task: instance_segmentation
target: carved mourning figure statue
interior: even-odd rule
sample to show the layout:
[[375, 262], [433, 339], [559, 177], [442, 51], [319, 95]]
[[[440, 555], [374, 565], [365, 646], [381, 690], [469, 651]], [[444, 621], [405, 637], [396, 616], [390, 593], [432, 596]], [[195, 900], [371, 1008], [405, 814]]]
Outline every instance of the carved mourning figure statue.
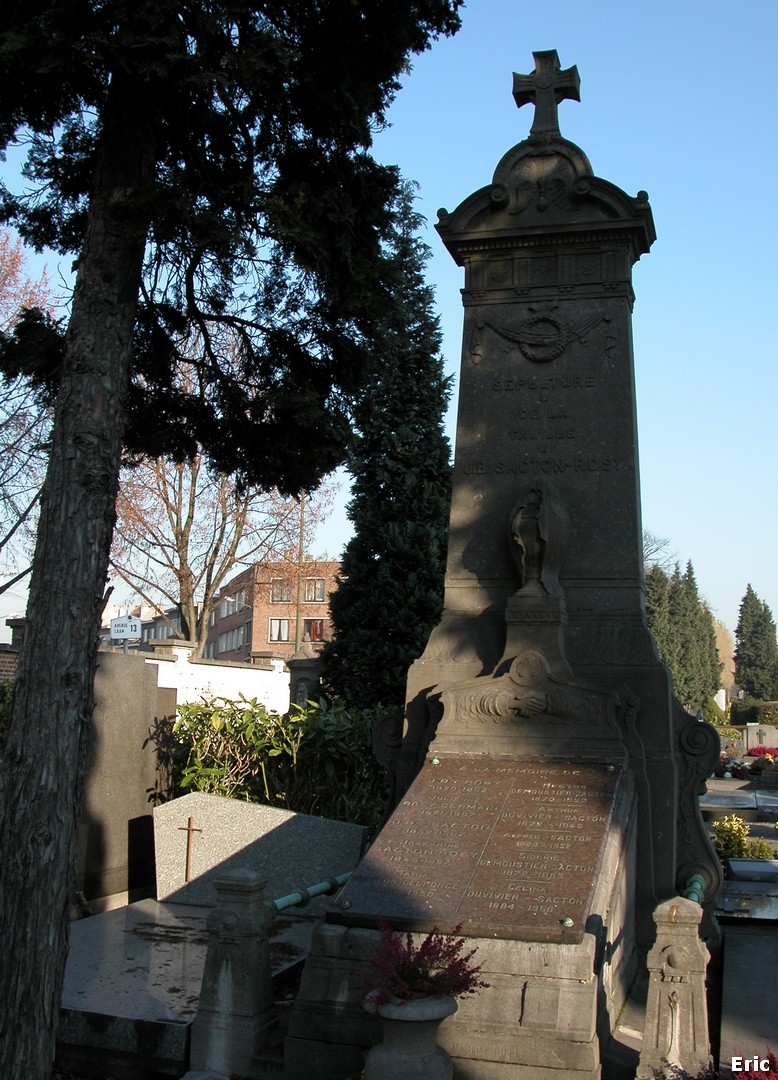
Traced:
[[562, 590], [559, 579], [560, 566], [569, 527], [568, 517], [563, 504], [551, 482], [536, 478], [525, 493], [520, 497], [513, 509], [510, 523], [511, 549], [519, 574], [519, 589], [542, 589], [551, 596], [562, 597]]

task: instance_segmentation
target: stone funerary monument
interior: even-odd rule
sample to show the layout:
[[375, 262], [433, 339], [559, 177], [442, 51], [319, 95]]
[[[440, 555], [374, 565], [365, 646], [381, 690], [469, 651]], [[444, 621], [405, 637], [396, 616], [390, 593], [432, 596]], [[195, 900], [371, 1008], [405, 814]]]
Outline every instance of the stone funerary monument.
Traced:
[[462, 1080], [600, 1076], [601, 1046], [613, 1026], [634, 972], [653, 942], [656, 905], [686, 891], [695, 876], [703, 902], [703, 935], [715, 936], [712, 902], [721, 884], [721, 870], [705, 834], [696, 799], [719, 751], [714, 731], [682, 711], [645, 623], [631, 312], [634, 300], [630, 269], [656, 237], [647, 194], [632, 197], [594, 174], [585, 153], [559, 134], [557, 106], [565, 98], [579, 99], [578, 71], [561, 69], [555, 52], [540, 52], [532, 76], [513, 76], [516, 105], [535, 104], [532, 130], [497, 165], [492, 182], [440, 217], [437, 231], [465, 275], [462, 366], [444, 612], [423, 654], [409, 672], [405, 737], [396, 764], [399, 805], [325, 919], [307, 966], [285, 1049], [293, 1074], [331, 1080], [358, 1074], [364, 1050], [378, 1035], [362, 1006], [358, 972], [375, 944], [378, 920], [414, 930], [463, 928], [491, 988], [462, 1002], [439, 1036]]

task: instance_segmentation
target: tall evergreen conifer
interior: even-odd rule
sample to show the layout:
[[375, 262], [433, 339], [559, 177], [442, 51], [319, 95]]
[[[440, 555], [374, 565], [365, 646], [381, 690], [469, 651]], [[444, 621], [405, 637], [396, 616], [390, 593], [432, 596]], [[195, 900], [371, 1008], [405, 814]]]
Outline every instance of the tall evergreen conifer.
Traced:
[[[411, 55], [459, 26], [458, 0], [321, 0], [307, 4], [235, 0], [183, 3], [178, 0], [83, 0], [70, 2], [6, 0], [0, 7], [0, 151], [20, 137], [29, 145], [26, 198], [0, 188], [0, 221], [12, 221], [29, 242], [76, 256], [77, 278], [65, 337], [39, 320], [21, 320], [24, 342], [2, 358], [5, 374], [41, 372], [57, 392], [49, 460], [31, 581], [27, 624], [0, 773], [0, 1073], [4, 1080], [46, 1080], [50, 1075], [61, 995], [79, 815], [88, 751], [98, 639], [122, 450], [183, 459], [193, 454], [197, 440], [216, 469], [290, 493], [312, 486], [342, 458], [351, 430], [351, 413], [394, 282], [384, 250], [399, 176], [369, 155], [372, 132], [381, 126]], [[181, 391], [181, 366], [192, 373], [193, 393]], [[194, 337], [203, 347], [193, 363], [188, 349]]]
[[660, 566], [655, 564], [648, 569], [645, 579], [646, 589], [646, 617], [649, 628], [653, 634], [660, 657], [665, 658], [669, 653], [669, 577]]
[[770, 607], [758, 597], [749, 582], [740, 607], [738, 623], [735, 634], [735, 676], [738, 686], [752, 696], [763, 700], [770, 699], [778, 692], [778, 646], [776, 642], [776, 628]]
[[675, 694], [687, 708], [695, 709], [703, 708], [707, 698], [715, 694], [720, 682], [720, 669], [712, 615], [700, 599], [693, 567], [690, 561], [682, 575], [678, 564], [669, 580], [660, 567], [652, 567], [646, 577], [646, 605], [648, 625], [654, 635], [661, 658], [669, 668], [673, 679]]
[[395, 243], [401, 282], [393, 316], [380, 327], [383, 349], [380, 366], [356, 413], [357, 436], [347, 462], [354, 483], [348, 512], [356, 532], [344, 551], [340, 583], [331, 598], [331, 616], [336, 638], [324, 650], [325, 683], [329, 691], [352, 706], [403, 705], [407, 668], [420, 653], [441, 612], [450, 498], [450, 444], [443, 431], [443, 418], [450, 391], [440, 352], [441, 334], [433, 306], [433, 295], [423, 276], [429, 250], [416, 236], [421, 219], [413, 210], [412, 191], [404, 188]]

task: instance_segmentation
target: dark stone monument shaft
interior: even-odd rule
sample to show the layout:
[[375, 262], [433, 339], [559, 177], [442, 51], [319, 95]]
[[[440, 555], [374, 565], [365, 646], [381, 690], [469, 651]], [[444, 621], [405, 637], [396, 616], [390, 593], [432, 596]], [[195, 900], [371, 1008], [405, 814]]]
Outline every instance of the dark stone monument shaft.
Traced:
[[680, 708], [645, 622], [631, 313], [634, 300], [630, 269], [655, 239], [646, 193], [632, 197], [594, 175], [585, 154], [559, 134], [557, 107], [564, 98], [578, 99], [578, 73], [544, 51], [532, 76], [514, 76], [514, 99], [537, 106], [531, 135], [500, 160], [491, 183], [439, 218], [438, 233], [465, 274], [462, 366], [444, 610], [422, 656], [409, 671], [405, 733], [398, 757], [394, 730], [375, 733], [386, 764], [395, 761], [396, 808], [318, 929], [285, 1041], [289, 1078], [304, 1080], [315, 1060], [317, 1078], [335, 1080], [361, 1067], [361, 1051], [379, 1037], [365, 1019], [362, 999], [382, 920], [402, 931], [460, 931], [476, 949], [488, 986], [442, 1026], [439, 1039], [454, 1059], [457, 1077], [480, 1080], [546, 1077], [600, 1080], [603, 1058], [637, 968], [655, 936], [653, 913], [659, 903], [684, 892], [693, 874], [703, 895], [703, 933], [716, 934], [712, 908], [722, 873], [702, 823], [697, 798], [719, 752], [716, 733]]
[[656, 238], [647, 193], [633, 197], [594, 175], [585, 153], [558, 133], [557, 104], [565, 98], [579, 99], [577, 69], [561, 70], [555, 52], [537, 53], [534, 74], [513, 77], [516, 104], [535, 103], [533, 132], [499, 161], [491, 184], [475, 192], [452, 212], [440, 211], [437, 229], [452, 257], [464, 268], [464, 320], [459, 410], [444, 611], [423, 655], [408, 674], [407, 732], [400, 757], [398, 791], [407, 788], [427, 754], [471, 753], [626, 765], [634, 776], [639, 798], [639, 848], [643, 870], [638, 887], [638, 925], [650, 940], [654, 905], [684, 888], [691, 872], [703, 872], [709, 901], [720, 885], [719, 868], [701, 825], [695, 799], [717, 750], [714, 733], [691, 720], [674, 699], [668, 672], [659, 660], [645, 621], [640, 501], [631, 314], [634, 301], [631, 269]]

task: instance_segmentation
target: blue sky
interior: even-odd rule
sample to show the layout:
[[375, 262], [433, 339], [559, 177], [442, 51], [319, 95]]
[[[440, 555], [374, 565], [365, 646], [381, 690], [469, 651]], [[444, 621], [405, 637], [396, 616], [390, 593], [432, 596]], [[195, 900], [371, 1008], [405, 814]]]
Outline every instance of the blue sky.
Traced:
[[[428, 269], [440, 309], [447, 369], [456, 374], [460, 357], [462, 276], [433, 230], [439, 207], [451, 210], [473, 191], [489, 183], [501, 155], [528, 134], [533, 109], [516, 109], [511, 93], [513, 71], [531, 72], [533, 50], [557, 49], [562, 67], [577, 65], [581, 79], [581, 102], [563, 102], [559, 110], [561, 131], [587, 153], [595, 173], [634, 195], [643, 188], [649, 194], [659, 239], [634, 269], [634, 333], [644, 527], [670, 540], [669, 548], [682, 563], [692, 559], [700, 591], [717, 615], [732, 631], [748, 581], [778, 616], [778, 498], [775, 412], [778, 405], [776, 362], [778, 214], [773, 190], [778, 176], [778, 92], [774, 70], [778, 41], [778, 2], [767, 0], [725, 4], [719, 0], [638, 0], [528, 3], [523, 0], [472, 0], [463, 12], [463, 30], [416, 59], [390, 112], [391, 127], [376, 138], [375, 154], [420, 184], [418, 207], [428, 220], [427, 240], [434, 253]], [[337, 557], [350, 531], [341, 505], [320, 533], [319, 547]], [[25, 605], [18, 597], [0, 597], [0, 633], [5, 615]], [[454, 440], [455, 400], [448, 421]]]
[[[517, 109], [511, 95], [512, 73], [533, 71], [532, 50], [557, 49], [562, 67], [578, 65], [582, 102], [563, 102], [559, 108], [561, 132], [587, 153], [595, 173], [634, 195], [643, 188], [649, 195], [659, 238], [634, 269], [634, 339], [644, 528], [670, 540], [669, 549], [683, 565], [691, 558], [700, 590], [718, 618], [733, 631], [748, 581], [778, 616], [778, 439], [775, 434], [778, 382], [776, 367], [778, 213], [773, 190], [778, 178], [778, 91], [774, 71], [778, 40], [777, 0], [747, 0], [743, 3], [651, 0], [529, 3], [519, 0], [472, 0], [464, 10], [462, 31], [416, 59], [390, 112], [391, 128], [376, 139], [376, 154], [420, 184], [418, 207], [428, 220], [427, 240], [434, 254], [428, 266], [441, 315], [447, 370], [457, 372], [460, 358], [462, 275], [433, 230], [440, 206], [452, 210], [473, 191], [489, 183], [500, 156], [528, 134], [533, 108]], [[335, 513], [320, 538], [334, 556], [344, 536], [344, 516]], [[455, 403], [449, 417], [450, 436], [455, 432]]]

